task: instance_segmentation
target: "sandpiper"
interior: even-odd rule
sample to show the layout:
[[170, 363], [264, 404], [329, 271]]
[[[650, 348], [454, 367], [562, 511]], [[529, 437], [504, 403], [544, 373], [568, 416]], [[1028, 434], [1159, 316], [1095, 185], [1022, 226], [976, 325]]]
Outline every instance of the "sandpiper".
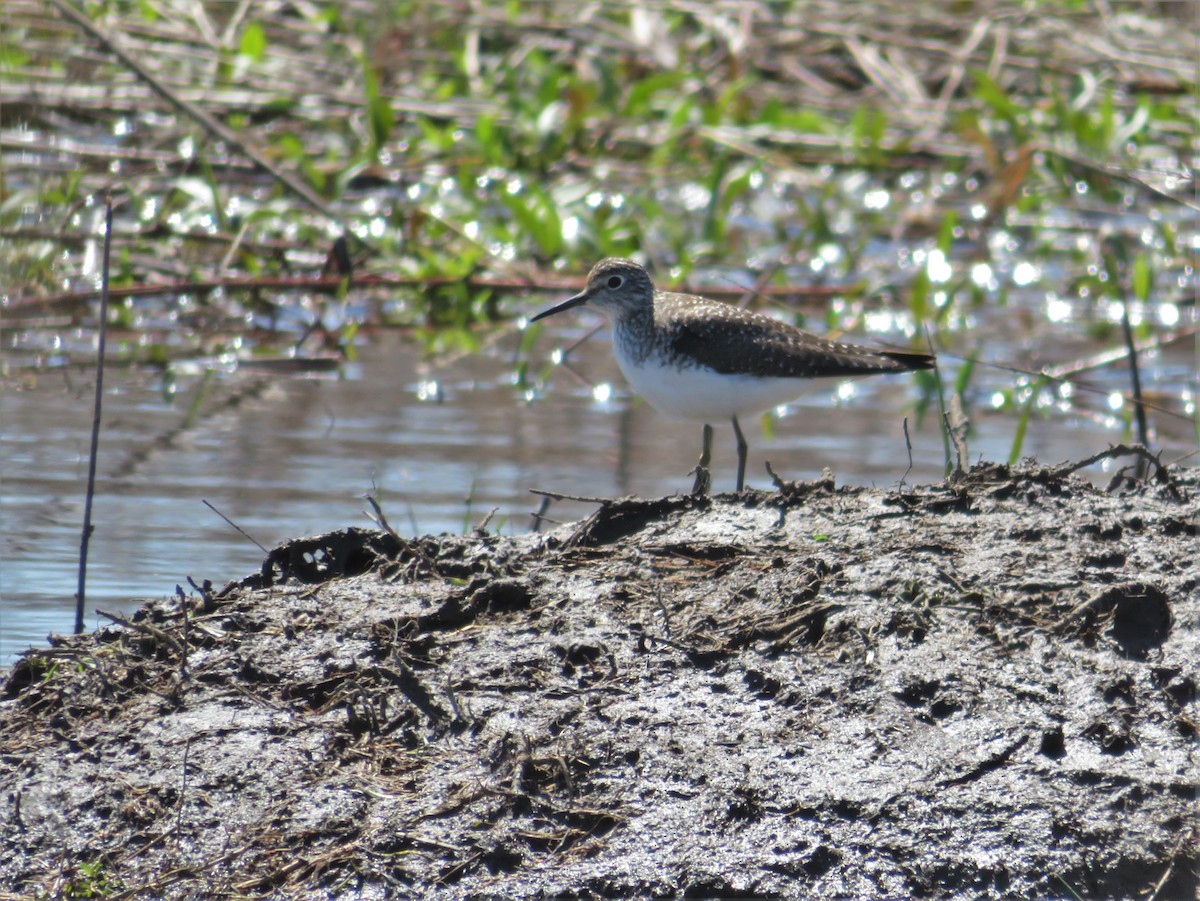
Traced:
[[702, 451], [692, 492], [706, 494], [711, 484], [708, 468], [711, 461], [712, 420], [729, 417], [736, 435], [738, 456], [737, 491], [743, 491], [747, 446], [737, 416], [761, 413], [801, 396], [814, 379], [840, 379], [861, 375], [933, 368], [936, 358], [924, 353], [876, 349], [830, 341], [767, 316], [698, 296], [657, 290], [645, 267], [626, 259], [604, 259], [591, 269], [584, 291], [533, 317], [531, 322], [588, 303], [611, 320], [615, 357], [630, 386], [664, 416], [704, 422]]

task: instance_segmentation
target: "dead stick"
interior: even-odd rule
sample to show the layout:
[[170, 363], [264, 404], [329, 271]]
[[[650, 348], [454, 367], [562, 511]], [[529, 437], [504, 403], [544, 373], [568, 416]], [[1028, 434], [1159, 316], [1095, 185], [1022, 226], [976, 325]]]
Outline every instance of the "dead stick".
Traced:
[[265, 554], [269, 554], [271, 552], [224, 514], [206, 499], [202, 499], [202, 502], [244, 537], [256, 546]]
[[537, 489], [529, 489], [530, 493], [558, 501], [566, 500], [605, 505], [613, 503], [613, 499], [607, 498], [571, 495]]
[[119, 625], [152, 637], [157, 641], [168, 646], [172, 650], [181, 655], [185, 652], [183, 647], [177, 639], [164, 630], [145, 622], [135, 622], [119, 615], [98, 609], [94, 611], [99, 615]]
[[108, 199], [106, 206], [106, 219], [102, 269], [102, 284], [97, 359], [97, 371], [94, 398], [94, 406], [83, 526], [82, 530], [76, 599], [75, 634], [83, 633], [87, 562], [92, 526], [91, 520], [94, 495], [101, 417], [107, 315], [109, 298], [109, 280], [113, 211], [112, 200]]

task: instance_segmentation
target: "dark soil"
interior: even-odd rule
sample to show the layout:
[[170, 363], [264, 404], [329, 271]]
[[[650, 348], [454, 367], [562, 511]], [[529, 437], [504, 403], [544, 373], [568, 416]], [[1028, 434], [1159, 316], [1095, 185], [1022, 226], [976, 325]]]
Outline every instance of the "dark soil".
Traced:
[[1145, 483], [1121, 477], [1107, 491], [1075, 478], [1070, 469], [982, 465], [945, 485], [895, 491], [835, 487], [831, 479], [732, 497], [610, 501], [583, 523], [513, 539], [481, 534], [410, 539], [356, 529], [292, 542], [272, 552], [260, 573], [219, 591], [147, 604], [131, 621], [28, 653], [11, 672], [0, 703], [0, 885], [18, 896], [397, 898], [691, 897], [1195, 899], [1198, 877], [1196, 680], [1200, 679], [1199, 471], [1157, 470]]

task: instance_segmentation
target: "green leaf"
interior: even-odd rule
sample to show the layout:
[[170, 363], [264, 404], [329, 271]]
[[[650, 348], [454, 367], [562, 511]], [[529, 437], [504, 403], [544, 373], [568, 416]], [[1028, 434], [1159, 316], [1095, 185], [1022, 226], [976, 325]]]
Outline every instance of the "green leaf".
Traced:
[[985, 73], [978, 72], [974, 74], [974, 92], [975, 97], [989, 107], [997, 116], [1013, 125], [1017, 124], [1021, 109], [993, 79]]
[[365, 55], [362, 60], [362, 70], [366, 107], [371, 136], [368, 152], [373, 160], [387, 141], [395, 121], [395, 115], [389, 100], [380, 93], [378, 74]]
[[1049, 382], [1045, 376], [1041, 376], [1030, 385], [1030, 394], [1022, 409], [1015, 434], [1008, 461], [1009, 465], [1015, 464], [1019, 461], [1027, 430], [1029, 418], [1035, 408], [1041, 389]]
[[917, 273], [913, 279], [910, 290], [909, 309], [915, 321], [922, 322], [927, 320], [929, 313], [928, 306], [930, 287], [930, 282], [927, 267], [922, 267]]
[[1139, 253], [1135, 259], [1133, 266], [1132, 285], [1134, 296], [1143, 303], [1148, 302], [1150, 296], [1152, 281], [1152, 276], [1149, 262], [1145, 253]]
[[685, 77], [684, 72], [678, 70], [664, 72], [649, 76], [632, 86], [629, 90], [623, 112], [626, 117], [636, 117], [643, 116], [650, 112], [654, 98], [662, 92], [668, 92], [673, 99], [677, 94], [676, 88], [680, 86]]
[[267, 44], [265, 32], [257, 22], [249, 22], [243, 30], [239, 44], [239, 53], [257, 63], [263, 61]]
[[941, 224], [937, 238], [936, 245], [937, 249], [941, 250], [947, 257], [949, 255], [955, 235], [958, 218], [957, 210], [949, 209], [945, 215]]

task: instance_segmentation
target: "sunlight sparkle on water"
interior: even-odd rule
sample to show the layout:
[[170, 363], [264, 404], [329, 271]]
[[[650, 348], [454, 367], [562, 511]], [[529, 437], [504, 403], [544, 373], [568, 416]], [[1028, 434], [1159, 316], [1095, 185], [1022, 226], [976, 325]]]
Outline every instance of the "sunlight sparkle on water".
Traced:
[[430, 401], [435, 401], [439, 402], [443, 399], [440, 385], [438, 381], [430, 379], [431, 380], [423, 380], [418, 383], [416, 392], [418, 400], [427, 402]]
[[680, 192], [680, 198], [685, 208], [690, 211], [694, 211], [706, 208], [709, 204], [711, 199], [711, 192], [703, 186], [694, 183], [690, 183], [683, 186]]
[[818, 256], [828, 264], [832, 264], [841, 260], [843, 256], [843, 251], [840, 245], [832, 243], [824, 243], [818, 250]]
[[555, 365], [561, 365], [564, 358], [564, 351], [560, 348], [555, 348], [550, 355], [551, 362]]
[[863, 198], [863, 204], [866, 209], [877, 210], [881, 210], [886, 208], [890, 202], [890, 194], [885, 190], [877, 190], [867, 191]]
[[1060, 298], [1055, 293], [1051, 293], [1047, 295], [1045, 307], [1045, 313], [1048, 320], [1055, 323], [1064, 323], [1070, 320], [1072, 315], [1072, 304], [1069, 302]]
[[843, 381], [836, 387], [835, 396], [837, 401], [842, 402], [852, 400], [859, 392], [857, 383], [853, 381]]
[[1033, 283], [1039, 279], [1041, 274], [1039, 267], [1027, 261], [1022, 261], [1014, 267], [1012, 278], [1014, 283], [1019, 286], [1026, 286]]
[[888, 333], [897, 328], [897, 318], [893, 311], [886, 309], [881, 309], [867, 312], [864, 317], [864, 328], [871, 333]]
[[580, 222], [578, 216], [570, 216], [563, 221], [562, 226], [562, 238], [567, 241], [572, 241], [578, 237]]
[[993, 275], [992, 267], [987, 263], [975, 263], [971, 268], [970, 277], [972, 282], [979, 287], [983, 288], [996, 287]]
[[1111, 392], [1108, 396], [1107, 401], [1109, 408], [1114, 411], [1120, 410], [1124, 405], [1124, 397], [1118, 392]]
[[[1100, 303], [1100, 314], [1109, 321], [1115, 323], [1121, 322], [1125, 314], [1126, 304], [1117, 300], [1104, 299]], [[1129, 303], [1128, 308], [1128, 316], [1131, 325], [1136, 326], [1142, 324], [1144, 317], [1144, 308], [1139, 304]]]
[[944, 283], [949, 282], [953, 274], [953, 270], [942, 250], [936, 248], [928, 252], [927, 261], [927, 270], [929, 278], [932, 283]]
[[603, 404], [608, 402], [612, 396], [612, 386], [608, 383], [600, 383], [593, 387], [592, 392], [592, 397], [595, 402]]
[[1070, 413], [1073, 409], [1073, 387], [1068, 383], [1064, 382], [1059, 385], [1057, 391], [1057, 401], [1054, 408], [1061, 413], [1066, 414]]

